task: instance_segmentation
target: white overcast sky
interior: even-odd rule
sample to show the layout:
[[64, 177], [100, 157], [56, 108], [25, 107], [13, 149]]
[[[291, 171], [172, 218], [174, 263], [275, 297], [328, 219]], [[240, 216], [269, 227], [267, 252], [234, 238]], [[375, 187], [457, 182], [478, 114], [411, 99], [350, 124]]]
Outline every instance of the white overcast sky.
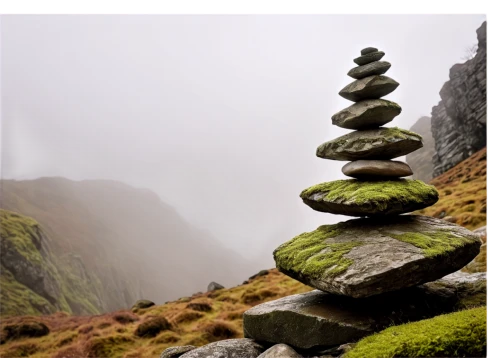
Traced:
[[353, 79], [345, 74], [355, 65], [352, 61], [363, 47], [374, 46], [387, 53], [383, 60], [393, 63], [387, 75], [400, 82], [399, 89], [385, 98], [398, 102], [404, 110], [390, 125], [408, 128], [421, 116], [428, 115], [439, 100], [439, 89], [448, 78], [450, 66], [462, 61], [466, 48], [477, 43], [476, 30], [487, 17], [480, 15], [347, 15], [176, 16], [72, 16], [2, 16], [1, 24], [2, 174], [4, 178], [26, 179], [44, 176], [60, 176], [72, 179], [113, 179], [153, 190], [191, 222], [208, 230], [229, 246], [251, 258], [261, 256], [272, 266], [271, 251], [279, 244], [302, 232], [346, 218], [315, 212], [303, 204], [298, 196], [301, 190], [313, 184], [343, 178], [340, 169], [344, 163], [315, 158], [316, 146], [347, 132], [331, 125], [330, 115], [351, 104], [336, 93]]

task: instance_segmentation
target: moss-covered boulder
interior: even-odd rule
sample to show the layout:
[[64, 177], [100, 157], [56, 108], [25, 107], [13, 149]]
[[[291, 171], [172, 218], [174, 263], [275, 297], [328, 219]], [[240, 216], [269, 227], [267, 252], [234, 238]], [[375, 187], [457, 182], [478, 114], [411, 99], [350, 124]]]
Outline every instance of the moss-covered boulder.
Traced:
[[405, 213], [431, 206], [439, 200], [439, 194], [434, 187], [417, 180], [400, 179], [390, 180], [366, 181], [352, 179], [348, 180], [340, 180], [318, 184], [302, 191], [300, 196], [305, 204], [318, 211], [350, 216], [381, 216]]
[[390, 293], [359, 299], [325, 293], [317, 290], [301, 294], [294, 295], [261, 304], [245, 312], [243, 319], [245, 337], [268, 343], [285, 343], [310, 354], [328, 348], [355, 341], [361, 338], [384, 329], [392, 325], [425, 319], [442, 314], [486, 304], [486, 278], [484, 274], [459, 274], [450, 275], [434, 282]]
[[348, 358], [381, 358], [404, 357], [485, 357], [487, 345], [486, 340], [486, 306], [448, 314], [417, 322], [391, 327], [381, 332], [365, 338], [356, 344], [353, 349], [349, 350], [343, 357]]
[[339, 95], [346, 99], [356, 102], [367, 99], [378, 99], [394, 91], [399, 85], [399, 83], [390, 77], [382, 75], [375, 75], [356, 80], [345, 87], [339, 92]]
[[351, 161], [365, 159], [391, 159], [406, 155], [422, 147], [423, 145], [421, 136], [413, 132], [393, 127], [395, 128], [383, 128], [354, 131], [330, 141], [322, 144], [317, 148], [316, 155], [321, 158], [334, 160], [347, 161]]
[[383, 125], [393, 120], [393, 118], [400, 114], [402, 109], [397, 103], [381, 99], [372, 99], [358, 102], [340, 111], [332, 116], [332, 124], [342, 128], [359, 130], [364, 129], [372, 129]]
[[384, 218], [355, 219], [333, 225], [324, 225], [312, 232], [302, 234], [278, 247], [274, 252], [274, 258], [278, 269], [289, 276], [308, 285], [327, 292], [360, 298], [397, 290], [435, 280], [462, 268], [478, 254], [481, 244], [480, 238], [469, 230], [454, 224], [430, 217], [413, 215], [404, 215]]

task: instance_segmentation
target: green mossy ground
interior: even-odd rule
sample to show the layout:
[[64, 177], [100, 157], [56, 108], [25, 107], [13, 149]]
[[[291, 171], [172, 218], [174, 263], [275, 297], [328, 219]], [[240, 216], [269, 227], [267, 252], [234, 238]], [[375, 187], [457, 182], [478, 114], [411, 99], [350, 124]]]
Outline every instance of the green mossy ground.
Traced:
[[358, 342], [353, 349], [346, 353], [345, 358], [378, 358], [401, 357], [482, 357], [486, 356], [486, 306], [439, 316], [421, 321], [391, 327], [373, 335], [367, 337]]
[[324, 225], [312, 232], [304, 233], [277, 248], [274, 252], [274, 256], [277, 266], [283, 269], [302, 273], [314, 279], [318, 279], [326, 273], [333, 277], [345, 271], [353, 262], [349, 259], [342, 257], [354, 248], [362, 244], [357, 242], [341, 243], [324, 243], [326, 239], [334, 237], [339, 233], [337, 225]]
[[340, 180], [318, 184], [306, 189], [301, 192], [300, 197], [304, 199], [316, 194], [322, 193], [326, 193], [322, 200], [327, 201], [348, 204], [362, 205], [370, 204], [382, 211], [386, 209], [391, 204], [396, 202], [404, 204], [410, 203], [421, 204], [438, 201], [439, 195], [437, 191], [433, 186], [428, 185], [421, 181], [406, 179], [375, 181], [365, 181], [352, 179]]

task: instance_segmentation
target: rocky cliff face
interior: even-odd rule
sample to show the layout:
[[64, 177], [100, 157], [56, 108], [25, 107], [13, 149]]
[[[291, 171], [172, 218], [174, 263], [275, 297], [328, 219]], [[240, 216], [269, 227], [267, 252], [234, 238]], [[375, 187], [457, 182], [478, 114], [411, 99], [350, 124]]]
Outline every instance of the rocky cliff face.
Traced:
[[409, 129], [412, 131], [421, 135], [423, 143], [423, 147], [419, 150], [411, 153], [406, 156], [406, 162], [409, 164], [413, 171], [413, 178], [416, 179], [421, 180], [428, 183], [433, 177], [433, 164], [431, 160], [435, 153], [435, 142], [431, 130], [431, 118], [426, 116], [425, 116], [418, 119], [418, 121]]
[[462, 64], [456, 64], [450, 70], [450, 80], [444, 84], [440, 92], [441, 100], [437, 106], [433, 107], [432, 112], [431, 125], [432, 135], [435, 141], [435, 148], [436, 152], [433, 157], [433, 176], [435, 177], [443, 173], [479, 150], [486, 146], [486, 23], [485, 21], [477, 31], [478, 43], [478, 49], [476, 55], [471, 59]]

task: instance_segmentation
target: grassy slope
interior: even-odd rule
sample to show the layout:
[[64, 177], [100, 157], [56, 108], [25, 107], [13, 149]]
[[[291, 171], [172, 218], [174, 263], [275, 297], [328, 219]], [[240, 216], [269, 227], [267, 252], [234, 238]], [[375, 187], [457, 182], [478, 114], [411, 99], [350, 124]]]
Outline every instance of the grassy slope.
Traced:
[[[14, 317], [3, 320], [1, 327], [34, 319], [44, 322], [51, 330], [50, 335], [40, 338], [28, 338], [8, 342], [0, 347], [0, 356], [7, 357], [19, 356], [29, 351], [32, 357], [69, 357], [98, 356], [136, 358], [158, 356], [166, 347], [189, 344], [199, 345], [222, 339], [242, 337], [242, 315], [245, 310], [257, 304], [300, 292], [308, 292], [310, 288], [274, 270], [267, 275], [255, 278], [248, 283], [236, 287], [190, 297], [135, 312], [121, 311], [103, 315], [82, 317], [74, 317], [59, 313], [42, 317]], [[440, 193], [440, 201], [432, 207], [418, 212], [437, 217], [442, 217], [443, 213], [457, 217], [458, 223], [472, 230], [486, 224], [485, 210], [486, 206], [486, 148], [446, 173], [432, 181]], [[161, 316], [166, 318], [173, 324], [173, 328], [162, 332], [152, 338], [140, 338], [134, 335], [136, 328], [151, 316]], [[212, 308], [207, 312], [201, 312], [188, 308], [189, 303], [209, 303]], [[121, 317], [126, 317], [120, 321], [132, 321], [128, 323], [116, 322]]]
[[[242, 313], [252, 306], [292, 294], [310, 291], [310, 287], [304, 285], [272, 269], [269, 274], [254, 278], [248, 283], [236, 287], [200, 294], [164, 304], [136, 311], [122, 311], [96, 316], [72, 316], [62, 313], [39, 317], [22, 316], [8, 318], [2, 321], [1, 327], [26, 321], [35, 320], [45, 323], [51, 330], [49, 335], [38, 338], [26, 338], [8, 342], [0, 347], [0, 356], [5, 357], [22, 356], [23, 352], [30, 352], [30, 357], [80, 357], [84, 356], [129, 357], [147, 357], [158, 356], [166, 347], [185, 344], [201, 345], [222, 339], [243, 337], [242, 326]], [[137, 337], [134, 333], [138, 326], [153, 316], [163, 316], [173, 325], [172, 329], [161, 332], [154, 337]], [[211, 307], [210, 311], [196, 311], [202, 308]], [[120, 324], [117, 320], [130, 322]], [[197, 306], [192, 303], [202, 303]]]

